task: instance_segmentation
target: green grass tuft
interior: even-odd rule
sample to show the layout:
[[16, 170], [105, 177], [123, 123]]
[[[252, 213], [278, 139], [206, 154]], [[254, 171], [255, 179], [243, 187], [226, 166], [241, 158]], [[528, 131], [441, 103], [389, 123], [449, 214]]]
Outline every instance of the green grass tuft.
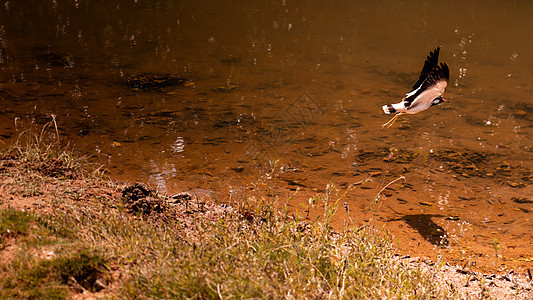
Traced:
[[0, 286], [2, 290], [0, 297], [33, 298], [53, 298], [65, 298], [73, 287], [80, 289], [83, 288], [94, 292], [101, 288], [95, 284], [105, 269], [105, 265], [106, 261], [103, 256], [93, 251], [85, 249], [75, 249], [73, 253], [65, 253], [57, 257], [50, 259], [43, 258], [39, 259], [28, 255], [20, 255], [10, 264], [9, 268], [4, 267], [6, 271], [10, 272], [11, 276], [0, 281]]
[[33, 220], [33, 217], [27, 213], [22, 211], [16, 210], [12, 208], [9, 208], [4, 210], [0, 210], [0, 243], [2, 243], [2, 236], [27, 235], [30, 224]]
[[91, 249], [75, 240], [63, 238], [54, 234], [47, 225], [52, 219], [45, 220], [32, 214], [11, 209], [2, 209], [0, 213], [0, 229], [3, 234], [8, 231], [17, 233], [6, 237], [4, 245], [12, 242], [19, 250], [12, 253], [13, 257], [8, 261], [0, 263], [0, 270], [4, 275], [0, 276], [0, 298], [62, 299], [67, 297], [73, 286], [79, 289], [84, 289], [95, 292], [101, 289], [101, 285], [95, 284], [97, 280], [103, 278], [107, 270], [106, 266], [107, 260], [98, 250]]

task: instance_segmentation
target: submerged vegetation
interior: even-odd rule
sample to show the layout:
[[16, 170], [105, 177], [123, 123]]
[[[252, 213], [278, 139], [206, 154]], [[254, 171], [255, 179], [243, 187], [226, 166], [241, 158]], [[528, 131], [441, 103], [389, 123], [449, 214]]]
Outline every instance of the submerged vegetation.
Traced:
[[107, 180], [100, 174], [82, 168], [82, 161], [65, 151], [35, 141], [24, 144], [19, 143], [0, 154], [0, 178], [2, 182], [0, 210], [0, 298], [68, 298], [80, 293], [90, 294], [97, 297], [156, 298], [328, 298], [445, 298], [452, 295], [448, 288], [435, 281], [433, 271], [404, 264], [392, 252], [390, 239], [368, 227], [355, 227], [348, 224], [342, 233], [335, 233], [328, 224], [337, 208], [324, 197], [324, 214], [320, 221], [306, 222], [266, 203], [248, 204], [246, 209], [234, 209], [185, 197], [174, 199], [158, 193], [142, 185], [124, 187]]

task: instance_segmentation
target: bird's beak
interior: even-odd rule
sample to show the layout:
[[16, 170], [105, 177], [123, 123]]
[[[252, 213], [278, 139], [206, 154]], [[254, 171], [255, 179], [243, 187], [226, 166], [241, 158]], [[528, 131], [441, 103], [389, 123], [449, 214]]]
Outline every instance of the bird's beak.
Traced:
[[442, 98], [442, 101], [445, 102], [450, 102], [446, 100], [447, 99]]

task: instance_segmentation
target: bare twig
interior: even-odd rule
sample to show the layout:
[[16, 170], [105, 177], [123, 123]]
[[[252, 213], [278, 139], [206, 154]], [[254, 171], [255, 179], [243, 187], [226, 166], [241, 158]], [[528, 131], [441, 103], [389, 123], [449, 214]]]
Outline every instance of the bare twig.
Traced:
[[376, 203], [379, 199], [381, 193], [387, 188], [391, 185], [400, 180], [404, 180], [407, 179], [403, 176], [400, 177], [390, 182], [381, 189], [378, 193], [374, 199]]
[[[387, 188], [391, 185], [400, 180], [404, 180], [407, 179], [403, 176], [400, 177], [390, 182], [383, 187], [377, 194], [374, 198], [372, 205], [372, 228], [374, 225], [374, 220], [376, 209], [375, 207], [380, 198], [380, 194]], [[380, 208], [382, 201], [379, 206], [376, 208], [378, 209]]]
[[60, 142], [58, 128], [56, 121], [56, 116], [55, 114], [51, 114], [52, 119], [53, 119], [52, 121], [54, 125], [56, 133], [57, 139], [58, 144], [60, 144]]

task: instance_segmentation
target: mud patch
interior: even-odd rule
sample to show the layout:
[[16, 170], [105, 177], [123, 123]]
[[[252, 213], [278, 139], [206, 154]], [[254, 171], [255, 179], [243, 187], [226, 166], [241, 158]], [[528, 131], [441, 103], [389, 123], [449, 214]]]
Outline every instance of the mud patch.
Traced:
[[123, 201], [129, 212], [133, 214], [138, 214], [148, 216], [154, 213], [163, 213], [168, 210], [168, 206], [167, 206], [165, 201], [161, 199], [156, 196], [156, 192], [150, 189], [145, 185], [141, 183], [137, 183], [123, 189], [122, 193]]

